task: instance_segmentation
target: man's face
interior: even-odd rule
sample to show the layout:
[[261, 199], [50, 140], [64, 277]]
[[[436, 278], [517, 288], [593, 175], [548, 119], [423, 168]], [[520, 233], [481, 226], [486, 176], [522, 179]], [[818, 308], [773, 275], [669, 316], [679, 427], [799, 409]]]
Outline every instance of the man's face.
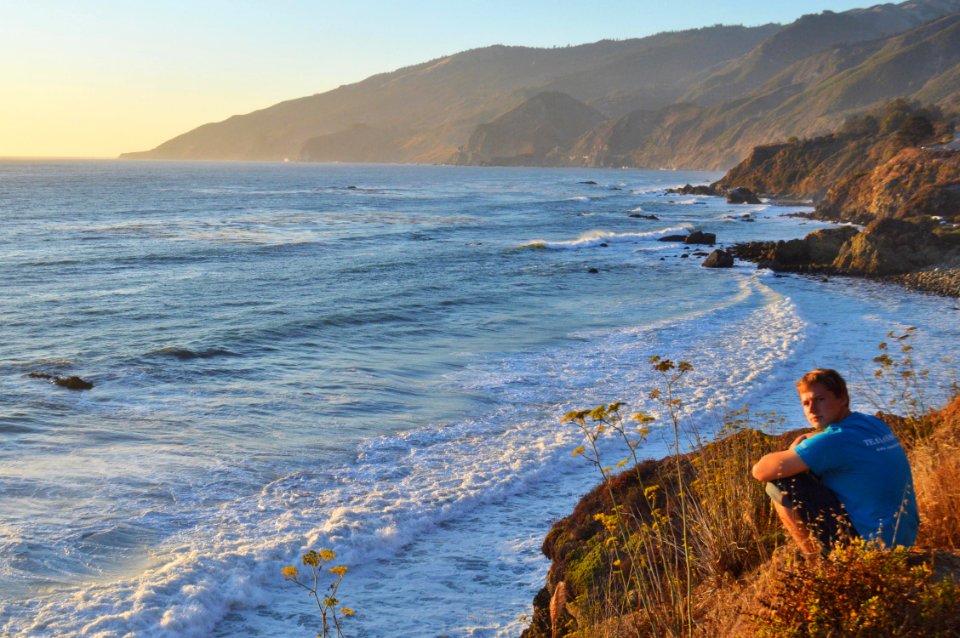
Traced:
[[849, 411], [849, 402], [847, 397], [837, 397], [821, 383], [815, 383], [801, 389], [799, 393], [805, 416], [810, 424], [817, 428], [823, 428], [844, 418]]

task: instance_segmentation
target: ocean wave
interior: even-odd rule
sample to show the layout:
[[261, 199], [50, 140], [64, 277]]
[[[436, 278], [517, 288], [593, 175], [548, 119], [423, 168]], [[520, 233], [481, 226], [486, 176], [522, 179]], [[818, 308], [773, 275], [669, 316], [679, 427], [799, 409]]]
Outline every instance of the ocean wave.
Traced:
[[648, 241], [655, 241], [663, 237], [675, 234], [688, 233], [693, 226], [689, 224], [680, 225], [654, 231], [621, 233], [599, 230], [591, 231], [574, 240], [558, 241], [534, 240], [520, 246], [520, 248], [535, 249], [578, 249], [596, 247], [603, 244], [624, 243], [634, 243]]
[[627, 191], [629, 194], [638, 195], [646, 195], [655, 193], [664, 194], [666, 189], [661, 186], [653, 186], [655, 187], [639, 188], [634, 188]]
[[[789, 299], [778, 296], [752, 276], [744, 276], [741, 287], [726, 304], [663, 326], [627, 328], [593, 336], [574, 347], [502, 358], [449, 375], [448, 384], [466, 390], [480, 389], [498, 405], [485, 417], [370, 439], [358, 447], [355, 463], [292, 473], [265, 486], [259, 494], [224, 504], [195, 528], [183, 531], [154, 551], [154, 562], [135, 577], [106, 582], [53, 598], [35, 598], [2, 628], [9, 633], [120, 636], [131, 632], [144, 637], [210, 635], [230, 609], [266, 603], [282, 583], [278, 569], [307, 547], [334, 546], [344, 564], [364, 566], [383, 559], [392, 561], [418, 539], [482, 506], [528, 492], [530, 483], [550, 474], [552, 481], [580, 466], [563, 461], [576, 439], [575, 429], [558, 425], [559, 417], [568, 409], [619, 399], [635, 399], [658, 381], [655, 373], [643, 364], [652, 354], [695, 362], [684, 390], [685, 415], [700, 420], [780, 381], [771, 372], [802, 343], [806, 328]], [[108, 541], [123, 543], [126, 535], [108, 531]], [[637, 407], [655, 413], [641, 398]], [[724, 379], [724, 391], [718, 393], [716, 379]]]
[[147, 356], [166, 356], [175, 358], [180, 360], [207, 359], [218, 357], [237, 357], [242, 356], [238, 353], [222, 347], [213, 347], [197, 349], [191, 349], [183, 347], [173, 346], [167, 346], [156, 350], [149, 352]]

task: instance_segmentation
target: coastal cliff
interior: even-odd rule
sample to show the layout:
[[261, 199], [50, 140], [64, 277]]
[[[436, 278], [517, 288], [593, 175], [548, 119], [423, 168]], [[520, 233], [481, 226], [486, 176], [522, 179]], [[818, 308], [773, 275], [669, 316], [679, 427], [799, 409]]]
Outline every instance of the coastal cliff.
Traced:
[[[754, 428], [770, 426], [739, 414], [715, 440], [681, 456], [645, 462], [603, 482], [582, 498], [571, 515], [554, 524], [543, 543], [543, 553], [552, 561], [545, 586], [535, 598], [531, 623], [522, 638], [557, 638], [568, 636], [701, 635], [732, 637], [781, 635], [786, 627], [809, 636], [850, 635], [951, 636], [960, 631], [960, 516], [945, 509], [960, 493], [954, 478], [960, 476], [960, 394], [941, 410], [907, 418], [881, 414], [908, 449], [923, 523], [916, 549], [882, 553], [860, 546], [835, 552], [822, 563], [802, 561], [780, 530], [759, 482], [749, 478], [749, 464], [767, 451], [784, 448], [797, 432], [770, 436]], [[644, 544], [679, 538], [681, 493], [680, 484], [692, 503], [686, 542], [694, 564], [687, 579], [669, 564], [683, 559], [677, 547], [664, 545], [654, 554], [664, 561], [656, 570], [641, 562]], [[656, 602], [636, 584], [636, 576], [647, 579], [679, 577], [691, 604], [672, 608], [671, 594]], [[610, 522], [617, 512], [629, 512], [629, 542], [618, 540], [623, 530]]]
[[935, 108], [897, 99], [871, 112], [848, 119], [838, 132], [808, 140], [793, 140], [756, 148], [747, 159], [709, 187], [717, 194], [744, 187], [771, 198], [812, 199], [816, 206], [811, 216], [820, 220], [863, 224], [863, 231], [850, 227], [812, 233], [800, 240], [741, 243], [730, 250], [734, 256], [777, 271], [848, 275], [885, 279], [930, 292], [960, 297], [960, 152], [954, 148], [953, 120]]

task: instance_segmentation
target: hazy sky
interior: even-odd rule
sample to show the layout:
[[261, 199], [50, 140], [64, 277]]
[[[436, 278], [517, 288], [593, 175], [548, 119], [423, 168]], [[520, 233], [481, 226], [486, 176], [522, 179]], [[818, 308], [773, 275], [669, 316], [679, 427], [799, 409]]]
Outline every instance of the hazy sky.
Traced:
[[750, 0], [733, 3], [704, 0], [599, 0], [575, 2], [560, 0], [352, 0], [340, 2], [312, 0], [0, 0], [0, 156], [113, 157], [124, 151], [146, 150], [199, 125], [262, 108], [283, 100], [322, 92], [383, 72], [476, 47], [498, 44], [546, 47], [585, 43], [607, 38], [629, 38], [720, 23], [755, 25], [770, 22], [788, 23], [803, 14], [870, 6], [854, 0]]

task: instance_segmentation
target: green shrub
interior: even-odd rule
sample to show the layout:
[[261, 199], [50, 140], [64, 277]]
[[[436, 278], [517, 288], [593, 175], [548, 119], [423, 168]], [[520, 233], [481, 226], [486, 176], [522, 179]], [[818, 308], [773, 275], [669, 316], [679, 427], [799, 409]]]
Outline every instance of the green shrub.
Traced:
[[758, 636], [774, 638], [852, 636], [892, 636], [926, 638], [944, 636], [957, 636], [960, 631], [960, 585], [953, 579], [936, 580], [930, 565], [925, 562], [912, 565], [910, 550], [900, 547], [891, 550], [883, 550], [861, 541], [846, 547], [835, 549], [826, 560], [810, 562], [797, 559], [786, 563], [770, 591], [760, 597], [761, 610], [749, 616]]

